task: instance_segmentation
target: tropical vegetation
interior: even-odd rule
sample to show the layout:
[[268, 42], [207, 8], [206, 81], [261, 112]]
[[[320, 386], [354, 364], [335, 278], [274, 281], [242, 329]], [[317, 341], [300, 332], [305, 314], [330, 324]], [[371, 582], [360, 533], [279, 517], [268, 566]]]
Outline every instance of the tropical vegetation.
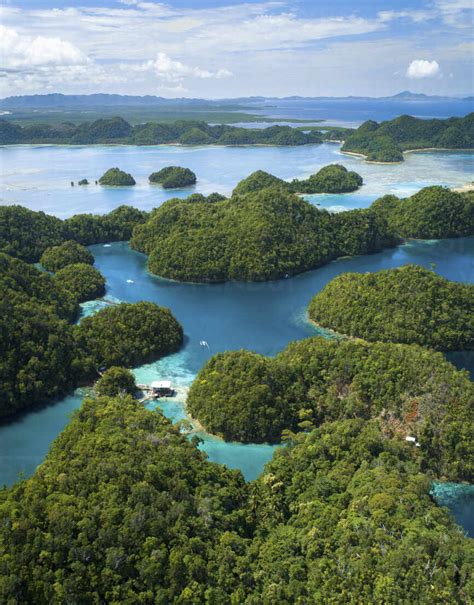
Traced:
[[105, 293], [105, 279], [99, 270], [86, 263], [74, 263], [66, 266], [55, 273], [54, 280], [60, 289], [63, 289], [70, 293], [75, 300], [80, 303], [102, 297]]
[[242, 195], [237, 192], [228, 200], [215, 201], [211, 204], [194, 198], [169, 200], [151, 213], [148, 220], [134, 229], [130, 246], [149, 255], [148, 266], [152, 272], [165, 277], [185, 281], [216, 282], [230, 280], [258, 281], [282, 278], [322, 265], [335, 258], [346, 255], [370, 253], [396, 244], [398, 239], [388, 232], [386, 217], [369, 209], [342, 213], [337, 215], [318, 209], [310, 203], [278, 186], [254, 191]]
[[331, 280], [312, 300], [308, 309], [309, 318], [319, 325], [349, 336], [363, 338], [370, 341], [377, 341], [419, 344], [443, 351], [474, 349], [474, 286], [449, 281], [431, 271], [415, 265], [407, 265], [399, 268], [380, 271], [376, 273], [344, 273]]
[[177, 350], [182, 342], [182, 329], [168, 310], [151, 303], [121, 305], [100, 311], [95, 316], [85, 319], [78, 325], [72, 325], [78, 315], [78, 303], [89, 296], [94, 297], [103, 292], [104, 281], [100, 273], [88, 264], [70, 265], [60, 270], [53, 276], [9, 255], [0, 253], [0, 285], [2, 296], [0, 302], [0, 416], [5, 416], [64, 394], [77, 385], [89, 382], [95, 378], [97, 368], [103, 365], [137, 365]]
[[334, 164], [323, 167], [318, 172], [303, 180], [293, 179], [290, 183], [264, 171], [259, 170], [253, 173], [238, 183], [233, 192], [233, 195], [241, 195], [258, 191], [270, 187], [280, 187], [290, 192], [311, 194], [322, 193], [343, 193], [357, 190], [363, 183], [362, 177], [354, 171], [349, 171], [343, 166], [338, 164]]
[[98, 181], [100, 185], [111, 186], [131, 186], [136, 184], [136, 182], [132, 175], [123, 171], [116, 167], [108, 170], [100, 177]]
[[161, 184], [163, 188], [167, 189], [184, 187], [192, 185], [196, 183], [196, 174], [192, 171], [190, 169], [177, 166], [169, 166], [153, 173], [149, 177], [149, 181], [152, 183], [157, 183]]
[[90, 251], [84, 246], [73, 240], [69, 240], [57, 246], [54, 246], [45, 250], [40, 259], [40, 262], [45, 269], [52, 272], [55, 272], [69, 265], [79, 263], [94, 264], [94, 258]]
[[99, 380], [95, 383], [94, 388], [96, 394], [100, 397], [114, 397], [126, 394], [134, 396], [138, 388], [137, 387], [133, 373], [127, 368], [116, 366], [112, 366], [103, 372]]
[[[81, 214], [76, 215], [63, 221], [55, 216], [48, 215], [41, 211], [34, 211], [18, 205], [0, 206], [0, 252], [4, 252], [28, 262], [38, 262], [47, 249], [58, 246], [72, 240], [83, 245], [129, 240], [134, 226], [146, 220], [147, 213], [128, 206], [121, 206], [105, 215]], [[85, 254], [77, 256], [78, 247], [68, 244], [66, 248], [60, 248], [59, 255], [53, 251], [54, 262], [63, 262], [57, 259], [64, 257], [72, 259], [76, 262], [85, 262]]]
[[438, 507], [429, 495], [431, 479], [420, 449], [384, 432], [377, 421], [354, 418], [323, 423], [320, 427], [294, 437], [285, 448], [280, 448], [257, 482], [246, 486], [240, 473], [207, 461], [205, 455], [158, 412], [145, 410], [127, 395], [86, 400], [33, 476], [0, 494], [0, 543], [3, 555], [0, 565], [0, 601], [7, 603], [200, 603], [259, 605], [263, 603], [422, 603], [468, 603], [472, 592], [473, 542], [464, 536], [445, 510]]
[[5, 120], [0, 120], [0, 144], [37, 143], [78, 144], [82, 145], [101, 144], [123, 144], [146, 145], [169, 144], [194, 145], [253, 145], [257, 144], [274, 145], [293, 145], [318, 144], [323, 141], [324, 135], [312, 129], [308, 132], [287, 126], [273, 126], [261, 129], [219, 125], [210, 125], [203, 121], [191, 120], [179, 120], [167, 123], [141, 123], [133, 126], [120, 117], [113, 117], [80, 124], [35, 124], [22, 127]]
[[421, 119], [406, 115], [379, 124], [371, 120], [367, 121], [346, 138], [342, 147], [343, 151], [359, 153], [365, 156], [368, 161], [395, 162], [403, 161], [403, 151], [427, 149], [474, 149], [474, 112], [463, 117], [454, 117], [446, 119]]
[[433, 186], [424, 188], [409, 198], [396, 202], [392, 201], [388, 204], [393, 207], [389, 213], [389, 223], [392, 229], [403, 238], [428, 239], [436, 239], [469, 236], [474, 234], [474, 198], [466, 194], [462, 194], [439, 186]]
[[178, 350], [182, 344], [183, 338], [182, 328], [170, 311], [151, 302], [142, 301], [137, 303], [123, 303], [110, 306], [93, 315], [84, 318], [76, 328], [76, 339], [79, 348], [85, 352], [87, 358], [86, 363], [89, 367], [114, 366], [121, 365], [130, 367], [154, 360]]
[[439, 353], [417, 346], [356, 340], [312, 338], [292, 343], [274, 358], [266, 358], [244, 351], [220, 353], [211, 358], [198, 374], [190, 389], [187, 405], [189, 412], [209, 430], [230, 440], [251, 441], [278, 441], [281, 433], [285, 439], [295, 432], [306, 432], [327, 422], [358, 418], [368, 421], [375, 418], [385, 435], [414, 436], [421, 445], [419, 452], [425, 468], [431, 468], [440, 476], [469, 480], [474, 479], [474, 424], [472, 420], [472, 407], [474, 399], [474, 386], [465, 371], [458, 371]]

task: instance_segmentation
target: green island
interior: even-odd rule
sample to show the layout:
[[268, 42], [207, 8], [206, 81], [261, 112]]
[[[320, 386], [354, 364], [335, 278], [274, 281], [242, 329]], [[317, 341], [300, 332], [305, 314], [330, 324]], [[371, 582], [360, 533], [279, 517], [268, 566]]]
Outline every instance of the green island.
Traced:
[[98, 181], [100, 185], [109, 186], [131, 186], [136, 185], [136, 182], [132, 175], [123, 171], [116, 167], [108, 170], [100, 177]]
[[75, 325], [79, 310], [78, 303], [103, 292], [104, 280], [100, 273], [88, 264], [69, 265], [52, 276], [19, 259], [0, 252], [0, 283], [2, 294], [0, 305], [0, 350], [8, 352], [0, 361], [0, 418], [64, 394], [76, 386], [90, 383], [96, 375], [98, 367], [114, 365], [135, 366], [175, 351], [181, 346], [183, 336], [181, 327], [168, 310], [151, 303], [122, 304], [107, 308]]
[[[146, 220], [148, 213], [136, 209], [129, 206], [121, 206], [105, 215], [79, 214], [65, 220], [47, 214], [41, 211], [34, 211], [18, 205], [0, 206], [0, 251], [28, 262], [39, 262], [46, 250], [72, 240], [84, 246], [115, 241], [128, 241], [131, 237], [133, 228], [138, 224]], [[78, 248], [67, 245], [68, 257], [79, 260], [76, 255]], [[61, 249], [59, 257], [53, 252], [53, 262], [60, 262], [63, 251], [66, 257], [66, 251]]]
[[39, 261], [46, 270], [51, 272], [55, 272], [69, 265], [79, 263], [85, 263], [90, 265], [94, 265], [94, 258], [90, 251], [84, 246], [73, 240], [68, 240], [61, 244], [46, 249], [40, 257]]
[[292, 436], [292, 432], [307, 431], [326, 422], [351, 418], [376, 419], [382, 430], [391, 435], [414, 435], [423, 446], [420, 455], [436, 458], [438, 476], [455, 476], [459, 479], [473, 480], [474, 466], [468, 453], [473, 443], [472, 407], [474, 387], [466, 372], [456, 370], [441, 354], [418, 346], [355, 340], [313, 337], [291, 344], [274, 358], [266, 358], [244, 350], [216, 354], [202, 368], [191, 387], [186, 408], [206, 429], [229, 440], [248, 442], [278, 442]]
[[474, 286], [449, 281], [431, 271], [415, 265], [407, 265], [399, 268], [364, 274], [354, 273], [344, 273], [331, 280], [312, 300], [308, 309], [309, 318], [320, 326], [327, 328], [348, 336], [374, 341], [417, 344], [444, 351], [474, 349]]
[[134, 396], [138, 390], [134, 375], [129, 369], [118, 366], [112, 366], [103, 372], [99, 380], [94, 385], [94, 392], [100, 397], [114, 397], [127, 394]]
[[181, 326], [174, 317], [169, 309], [161, 307], [151, 302], [143, 301], [135, 303], [123, 303], [110, 306], [91, 316], [84, 318], [76, 328], [76, 340], [80, 349], [87, 353], [87, 363], [93, 367], [122, 365], [132, 367], [158, 359], [163, 356], [175, 352], [181, 347], [183, 340], [183, 331]]
[[269, 173], [260, 170], [253, 173], [238, 183], [232, 194], [239, 195], [255, 192], [273, 186], [280, 187], [290, 192], [295, 193], [317, 194], [318, 193], [345, 193], [354, 191], [363, 185], [363, 178], [357, 173], [353, 171], [348, 171], [344, 166], [337, 164], [333, 164], [324, 167], [317, 172], [304, 180], [294, 179], [290, 182], [285, 181]]
[[179, 120], [167, 123], [154, 122], [132, 125], [120, 117], [98, 119], [92, 122], [86, 122], [76, 125], [71, 123], [53, 124], [36, 124], [21, 126], [0, 118], [0, 145], [34, 143], [39, 144], [43, 143], [75, 145], [112, 144], [146, 145], [169, 144], [194, 145], [274, 145], [278, 146], [314, 144], [322, 143], [325, 134], [312, 129], [307, 132], [288, 126], [271, 126], [263, 129], [238, 127], [225, 125], [210, 125], [204, 121], [192, 120]]
[[363, 155], [368, 161], [385, 162], [402, 162], [404, 151], [430, 149], [474, 149], [474, 112], [462, 118], [455, 117], [444, 119], [421, 119], [406, 115], [380, 123], [370, 120], [355, 129], [329, 127], [327, 131], [320, 131], [312, 127], [272, 126], [260, 129], [221, 125], [210, 125], [204, 121], [192, 120], [177, 120], [173, 122], [154, 122], [132, 125], [120, 117], [104, 118], [79, 124], [67, 123], [29, 124], [22, 126], [0, 118], [0, 145], [49, 143], [74, 145], [113, 144], [146, 145], [169, 144], [194, 145], [260, 145], [289, 146], [321, 143], [325, 141], [343, 141], [342, 151]]
[[148, 220], [134, 227], [131, 246], [149, 256], [148, 267], [154, 274], [182, 281], [219, 282], [231, 280], [260, 281], [282, 278], [321, 266], [336, 258], [375, 252], [398, 244], [402, 238], [440, 238], [468, 236], [474, 234], [474, 200], [472, 196], [455, 192], [442, 187], [429, 187], [404, 200], [391, 196], [380, 197], [369, 209], [348, 211], [333, 214], [317, 208], [303, 199], [289, 192], [272, 174], [260, 172], [252, 175], [237, 185], [231, 197], [211, 204], [204, 200], [170, 199], [150, 214]]
[[157, 172], [152, 173], [149, 177], [149, 181], [152, 183], [156, 183], [161, 184], [164, 189], [170, 189], [184, 187], [196, 184], [196, 174], [192, 171], [190, 169], [177, 166], [169, 166], [163, 168]]
[[[130, 241], [132, 247], [149, 255], [149, 269], [158, 275], [182, 281], [217, 282], [233, 280], [262, 281], [286, 277], [321, 266], [336, 258], [376, 252], [397, 245], [404, 238], [432, 239], [470, 236], [474, 234], [474, 196], [437, 186], [425, 188], [405, 200], [391, 195], [381, 197], [367, 209], [332, 213], [322, 210], [287, 190], [287, 183], [267, 173], [257, 172], [240, 182], [229, 199], [216, 192], [206, 196], [196, 193], [184, 199], [173, 198], [149, 213], [127, 206], [121, 206], [105, 215], [79, 214], [65, 220], [19, 206], [0, 206], [0, 251], [29, 262], [38, 262], [46, 250], [72, 240], [83, 246], [114, 241]], [[352, 175], [335, 168], [340, 176]]]
[[394, 231], [401, 237], [419, 239], [436, 239], [469, 236], [474, 234], [474, 196], [468, 192], [463, 194], [438, 186], [431, 186], [423, 189], [407, 199], [398, 200], [392, 196], [384, 196], [374, 203], [372, 207], [378, 211], [386, 214], [390, 227]]
[[419, 448], [387, 433], [377, 420], [357, 418], [328, 421], [310, 431], [296, 436], [276, 453], [258, 480], [245, 485], [241, 473], [206, 460], [206, 456], [159, 412], [145, 410], [125, 394], [85, 400], [32, 477], [0, 492], [0, 542], [3, 551], [0, 598], [3, 602], [74, 603], [241, 603], [245, 605], [306, 602], [423, 603], [458, 603], [467, 603], [472, 586], [473, 546], [444, 509], [437, 506], [429, 495], [434, 458], [425, 458]]
[[354, 131], [346, 136], [341, 151], [359, 154], [364, 156], [366, 160], [376, 162], [400, 162], [404, 160], [403, 152], [412, 150], [435, 149], [474, 149], [474, 112], [462, 117], [454, 117], [446, 119], [421, 119], [406, 115], [380, 123], [371, 120], [367, 121]]
[[89, 264], [85, 263], [72, 263], [57, 271], [54, 275], [54, 280], [57, 284], [59, 288], [67, 290], [73, 297], [79, 303], [100, 298], [105, 295], [105, 279], [101, 273], [95, 268]]

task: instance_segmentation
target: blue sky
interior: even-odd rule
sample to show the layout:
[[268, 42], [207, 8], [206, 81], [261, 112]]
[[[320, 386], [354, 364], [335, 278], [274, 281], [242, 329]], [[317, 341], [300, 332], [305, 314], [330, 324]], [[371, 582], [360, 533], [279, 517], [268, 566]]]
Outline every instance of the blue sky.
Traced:
[[359, 95], [382, 96], [408, 89], [431, 94], [473, 95], [473, 0], [335, 0], [324, 2], [320, 0], [171, 0], [164, 2], [149, 0], [83, 0], [79, 2], [39, 0], [4, 0], [0, 12], [1, 95], [56, 92], [73, 93], [108, 92], [215, 98], [255, 95], [279, 96], [292, 95]]

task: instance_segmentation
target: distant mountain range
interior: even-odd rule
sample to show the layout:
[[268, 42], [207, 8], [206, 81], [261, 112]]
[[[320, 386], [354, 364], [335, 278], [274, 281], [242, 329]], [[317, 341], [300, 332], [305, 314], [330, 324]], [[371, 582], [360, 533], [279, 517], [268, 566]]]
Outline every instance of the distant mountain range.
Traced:
[[458, 97], [434, 96], [406, 91], [387, 97], [368, 97], [358, 96], [336, 97], [306, 97], [300, 96], [278, 97], [266, 97], [258, 96], [216, 100], [193, 98], [175, 98], [171, 99], [152, 95], [139, 96], [112, 94], [68, 95], [57, 93], [42, 95], [32, 95], [12, 96], [0, 100], [0, 109], [14, 109], [70, 108], [126, 107], [181, 107], [210, 106], [214, 108], [219, 107], [262, 103], [274, 100], [283, 101], [313, 100], [336, 101], [356, 101], [367, 100], [372, 102], [381, 101], [431, 102], [464, 101], [471, 104], [474, 100], [473, 96], [462, 98]]

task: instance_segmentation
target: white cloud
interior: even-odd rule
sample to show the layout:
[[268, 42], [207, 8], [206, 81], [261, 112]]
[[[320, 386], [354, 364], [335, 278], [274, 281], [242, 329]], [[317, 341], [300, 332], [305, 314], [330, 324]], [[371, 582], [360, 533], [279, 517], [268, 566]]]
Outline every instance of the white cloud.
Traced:
[[154, 60], [150, 60], [136, 66], [132, 66], [132, 69], [136, 69], [139, 71], [145, 71], [150, 70], [159, 78], [173, 82], [178, 82], [182, 80], [186, 77], [192, 77], [204, 79], [214, 78], [221, 79], [234, 75], [227, 69], [219, 69], [216, 71], [210, 71], [196, 66], [192, 67], [177, 60], [173, 60], [170, 56], [163, 52], [159, 52]]
[[35, 67], [57, 65], [83, 65], [89, 62], [87, 56], [78, 48], [69, 42], [55, 37], [21, 35], [14, 29], [0, 25], [0, 55], [3, 68]]
[[430, 61], [422, 59], [418, 59], [412, 61], [408, 66], [406, 74], [408, 78], [417, 79], [428, 78], [436, 76], [440, 71], [440, 67], [437, 61], [435, 60]]
[[[337, 3], [333, 3], [335, 13], [320, 18], [310, 17], [298, 10], [304, 3], [285, 0], [236, 3], [212, 8], [177, 7], [174, 2], [145, 0], [118, 0], [111, 6], [104, 6], [106, 0], [96, 0], [93, 6], [82, 6], [80, 2], [69, 2], [74, 8], [34, 9], [36, 2], [22, 3], [30, 8], [0, 8], [0, 20], [9, 30], [0, 51], [5, 58], [2, 94], [17, 94], [24, 87], [30, 91], [57, 90], [63, 92], [98, 91], [128, 93], [132, 89], [138, 94], [185, 94], [190, 96], [223, 97], [256, 94], [387, 94], [405, 86], [405, 75], [419, 79], [420, 92], [431, 84], [424, 65], [417, 67], [413, 61], [406, 73], [402, 66], [409, 64], [413, 57], [436, 56], [446, 74], [455, 73], [455, 79], [450, 86], [465, 91], [470, 82], [469, 51], [470, 34], [459, 25], [453, 26], [448, 23], [469, 23], [467, 10], [473, 0], [430, 0], [424, 9], [413, 10], [397, 7], [396, 0], [392, 2], [393, 10], [379, 11], [374, 7], [372, 16], [361, 17], [357, 13], [338, 16]], [[439, 88], [444, 82], [434, 78], [431, 83]], [[401, 19], [404, 28], [394, 27]]]

